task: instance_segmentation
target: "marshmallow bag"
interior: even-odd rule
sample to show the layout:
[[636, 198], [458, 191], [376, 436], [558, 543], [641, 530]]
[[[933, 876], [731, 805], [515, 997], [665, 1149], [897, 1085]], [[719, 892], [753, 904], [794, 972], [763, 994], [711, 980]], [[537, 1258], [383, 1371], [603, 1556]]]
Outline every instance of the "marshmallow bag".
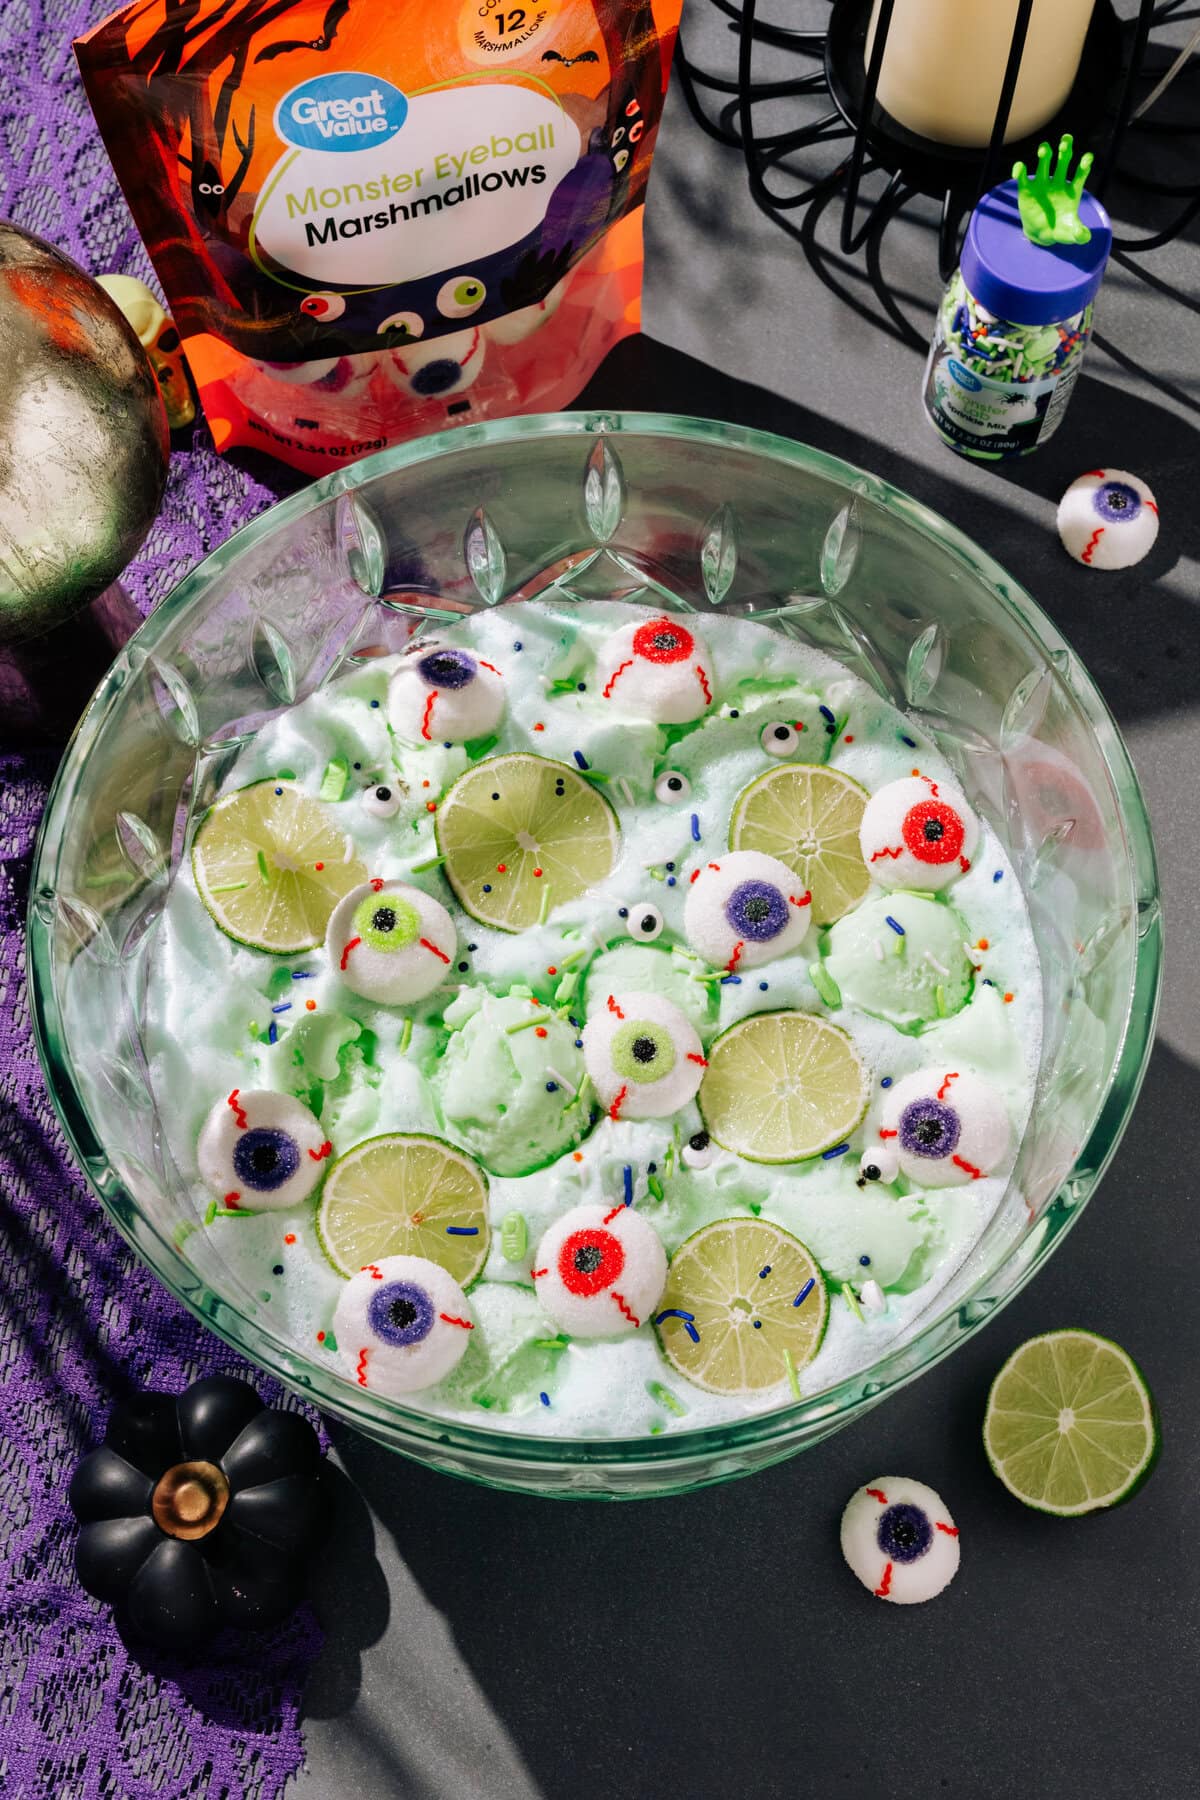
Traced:
[[454, 424], [569, 405], [612, 345], [639, 327], [644, 197], [682, 0], [561, 0], [520, 9], [491, 0], [391, 0], [293, 0], [231, 10], [224, 0], [136, 0], [75, 44], [86, 90], [108, 151], [167, 297], [218, 450], [251, 444], [314, 476], [397, 442]]

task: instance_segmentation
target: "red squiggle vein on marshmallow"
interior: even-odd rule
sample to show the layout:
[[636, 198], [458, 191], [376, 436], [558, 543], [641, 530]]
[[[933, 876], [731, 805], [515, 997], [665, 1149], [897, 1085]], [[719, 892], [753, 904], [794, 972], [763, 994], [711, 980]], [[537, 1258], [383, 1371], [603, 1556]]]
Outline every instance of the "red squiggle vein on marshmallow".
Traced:
[[955, 1538], [959, 1537], [959, 1532], [958, 1528], [952, 1527], [940, 1521], [936, 1523], [936, 1528], [946, 1534]]
[[788, 897], [791, 904], [799, 909], [811, 905], [812, 901], [811, 890], [806, 890], [804, 894], [799, 898], [789, 895]]
[[325, 1159], [331, 1155], [333, 1151], [333, 1146], [330, 1140], [325, 1140], [318, 1150], [309, 1149], [308, 1154], [311, 1159], [317, 1162]]
[[344, 947], [340, 960], [339, 966], [341, 971], [345, 971], [347, 967], [349, 958], [351, 951], [361, 943], [361, 937], [356, 936], [348, 941]]
[[621, 1107], [628, 1093], [628, 1086], [623, 1084], [609, 1108], [609, 1113], [614, 1122], [619, 1120]]
[[971, 1179], [983, 1179], [983, 1170], [961, 1158], [956, 1153], [951, 1159], [954, 1165], [962, 1169], [970, 1175]]
[[449, 964], [449, 957], [428, 939], [422, 937], [419, 941], [420, 945], [432, 953], [444, 963]]
[[870, 859], [871, 863], [884, 857], [896, 859], [903, 855], [903, 848], [892, 848], [888, 847], [879, 850], [873, 853]]
[[634, 1325], [635, 1329], [640, 1326], [640, 1321], [630, 1308], [623, 1297], [614, 1290], [610, 1296], [623, 1315]]
[[735, 945], [732, 955], [726, 966], [729, 973], [733, 973], [741, 957], [744, 947], [744, 940], [739, 940]]
[[367, 1348], [363, 1348], [360, 1353], [356, 1372], [358, 1384], [367, 1387], [366, 1368], [367, 1360], [369, 1352]]
[[501, 677], [501, 671], [494, 665], [485, 659], [479, 658], [479, 665], [487, 669]]
[[886, 1494], [880, 1488], [868, 1488], [864, 1490], [868, 1495], [875, 1498], [883, 1505], [888, 1505]]
[[712, 693], [707, 676], [702, 666], [698, 664], [696, 666], [696, 673], [703, 692], [706, 704], [711, 704], [712, 698]]
[[624, 1020], [625, 1014], [616, 1002], [614, 997], [610, 994], [607, 999], [607, 1004], [608, 1010], [612, 1011], [619, 1019]]
[[443, 1321], [466, 1330], [472, 1330], [475, 1328], [473, 1323], [453, 1315], [442, 1312], [438, 1316]]
[[1104, 535], [1105, 527], [1101, 526], [1095, 529], [1091, 538], [1081, 554], [1081, 560], [1084, 564], [1091, 565], [1095, 551], [1100, 539]]
[[238, 1100], [241, 1088], [235, 1088], [228, 1096], [227, 1103], [234, 1112], [236, 1123], [239, 1129], [244, 1130], [248, 1128], [248, 1122], [246, 1114]]
[[630, 658], [620, 664], [602, 690], [602, 697], [609, 698], [620, 674], [633, 665], [635, 659]]
[[937, 1097], [939, 1100], [944, 1098], [949, 1089], [949, 1086], [952, 1081], [959, 1078], [959, 1072], [948, 1072], [943, 1082], [937, 1091]]
[[431, 741], [431, 735], [430, 726], [433, 707], [439, 691], [434, 688], [428, 695], [423, 714], [421, 726], [421, 737], [427, 741]]
[[625, 1210], [624, 1203], [620, 1203], [605, 1215], [603, 1223], [607, 1227], [619, 1214]]
[[708, 1067], [708, 1060], [702, 1055], [695, 1053], [687, 1053], [686, 1060], [694, 1063], [702, 1067]]
[[874, 1590], [876, 1597], [886, 1598], [889, 1594], [893, 1569], [893, 1564], [889, 1561], [886, 1565], [879, 1587]]

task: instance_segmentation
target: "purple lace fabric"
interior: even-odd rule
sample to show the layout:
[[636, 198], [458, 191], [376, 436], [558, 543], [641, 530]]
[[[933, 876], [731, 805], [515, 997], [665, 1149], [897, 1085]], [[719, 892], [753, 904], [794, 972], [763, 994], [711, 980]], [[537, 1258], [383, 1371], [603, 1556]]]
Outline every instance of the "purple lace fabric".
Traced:
[[[124, 1642], [107, 1609], [80, 1589], [73, 1575], [74, 1527], [65, 1496], [75, 1462], [99, 1439], [111, 1402], [140, 1384], [177, 1391], [200, 1374], [220, 1369], [248, 1376], [266, 1400], [280, 1400], [279, 1388], [246, 1366], [186, 1313], [128, 1251], [86, 1187], [57, 1126], [33, 1047], [24, 972], [23, 917], [33, 841], [56, 758], [0, 756], [0, 1484], [0, 1791], [13, 1800], [274, 1800], [303, 1761], [299, 1714], [303, 1684], [322, 1637], [307, 1611], [273, 1633], [220, 1645], [202, 1663], [171, 1660]], [[111, 9], [101, 0], [5, 0], [0, 7], [0, 213], [61, 247], [89, 271], [119, 270], [150, 279], [150, 269], [92, 123], [75, 69], [71, 40]], [[275, 497], [265, 485], [216, 457], [201, 427], [190, 449], [175, 454], [162, 514], [124, 583], [144, 613], [198, 560]]]

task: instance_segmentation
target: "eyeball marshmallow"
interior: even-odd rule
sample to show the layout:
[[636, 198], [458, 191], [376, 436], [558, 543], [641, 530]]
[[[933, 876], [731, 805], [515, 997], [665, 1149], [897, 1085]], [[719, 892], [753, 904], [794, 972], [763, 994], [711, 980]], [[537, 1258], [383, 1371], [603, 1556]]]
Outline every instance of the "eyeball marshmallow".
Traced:
[[704, 715], [713, 700], [711, 655], [699, 634], [666, 616], [643, 623], [632, 622], [611, 635], [602, 646], [597, 661], [598, 689], [601, 699], [622, 712], [657, 723], [687, 723]]
[[760, 736], [760, 745], [767, 754], [777, 758], [787, 758], [794, 754], [800, 742], [800, 733], [797, 727], [785, 721], [777, 720], [768, 722], [762, 729]]
[[388, 698], [389, 720], [394, 731], [404, 740], [415, 743], [451, 742], [460, 743], [490, 734], [498, 724], [506, 706], [503, 674], [491, 662], [463, 649], [426, 641], [409, 651], [390, 679]]
[[869, 799], [860, 824], [860, 847], [871, 876], [881, 886], [935, 891], [946, 887], [969, 869], [980, 837], [978, 821], [960, 791], [950, 783], [915, 774], [887, 784]]
[[890, 1183], [895, 1181], [900, 1169], [899, 1154], [891, 1144], [865, 1151], [860, 1160], [857, 1185], [862, 1187], [870, 1183]]
[[675, 1113], [695, 1096], [706, 1066], [700, 1038], [684, 1014], [669, 1001], [646, 992], [609, 993], [603, 1010], [588, 1020], [582, 1033], [585, 1067], [599, 1098], [613, 1120], [663, 1118]]
[[1061, 541], [1072, 558], [1093, 569], [1118, 570], [1139, 563], [1153, 547], [1159, 530], [1159, 512], [1151, 489], [1137, 476], [1123, 470], [1094, 470], [1077, 478], [1066, 491], [1057, 509], [1057, 527]]
[[854, 1493], [843, 1512], [840, 1534], [842, 1553], [852, 1572], [875, 1597], [902, 1605], [923, 1603], [941, 1593], [957, 1573], [960, 1557], [959, 1532], [937, 1492], [910, 1478], [881, 1477]]
[[716, 1152], [709, 1135], [706, 1131], [699, 1131], [691, 1136], [683, 1146], [680, 1155], [685, 1166], [691, 1169], [703, 1169], [708, 1167], [714, 1159]]
[[688, 778], [678, 770], [668, 768], [656, 778], [654, 790], [656, 800], [665, 805], [682, 805], [690, 798], [692, 790]]
[[653, 1313], [666, 1285], [667, 1257], [654, 1227], [630, 1207], [592, 1204], [573, 1208], [548, 1229], [539, 1242], [531, 1274], [543, 1309], [560, 1329], [581, 1338], [611, 1338], [632, 1333]]
[[386, 783], [380, 783], [363, 790], [361, 798], [362, 809], [371, 817], [379, 819], [389, 819], [399, 811], [403, 796], [399, 786]]
[[631, 938], [638, 942], [652, 942], [662, 934], [665, 924], [661, 911], [650, 902], [639, 902], [628, 908], [628, 931]]
[[923, 1069], [901, 1079], [887, 1092], [879, 1135], [883, 1151], [895, 1149], [900, 1173], [923, 1188], [937, 1188], [970, 1182], [989, 1176], [1003, 1163], [1010, 1145], [1010, 1125], [1004, 1102], [992, 1087], [973, 1073], [939, 1068]]
[[405, 342], [384, 357], [384, 371], [397, 388], [414, 398], [429, 399], [448, 397], [471, 386], [481, 371], [485, 354], [485, 340], [480, 329], [474, 328], [425, 340]]
[[313, 1113], [292, 1096], [267, 1090], [235, 1090], [214, 1106], [201, 1130], [196, 1151], [200, 1174], [207, 1187], [231, 1209], [278, 1210], [293, 1207], [309, 1197], [322, 1174], [333, 1149]]
[[398, 1254], [367, 1265], [345, 1285], [334, 1312], [333, 1323], [340, 1361], [356, 1385], [392, 1399], [436, 1384], [457, 1366], [466, 1350], [474, 1323], [463, 1289], [445, 1269], [428, 1259]]
[[364, 998], [388, 1005], [401, 1005], [424, 998], [442, 981], [456, 949], [456, 932], [449, 913], [436, 899], [403, 882], [373, 880], [355, 888], [338, 903], [329, 920], [325, 948], [331, 964], [347, 987]]
[[364, 392], [381, 361], [377, 352], [365, 353], [293, 363], [260, 363], [255, 365], [271, 379], [285, 384], [314, 390], [323, 395], [349, 399], [358, 397]]
[[752, 968], [798, 948], [805, 936], [812, 918], [811, 894], [799, 890], [798, 878], [780, 861], [760, 851], [737, 851], [724, 854], [719, 863], [707, 863], [692, 877], [684, 907], [684, 933], [691, 947], [710, 964], [734, 972], [743, 968]]

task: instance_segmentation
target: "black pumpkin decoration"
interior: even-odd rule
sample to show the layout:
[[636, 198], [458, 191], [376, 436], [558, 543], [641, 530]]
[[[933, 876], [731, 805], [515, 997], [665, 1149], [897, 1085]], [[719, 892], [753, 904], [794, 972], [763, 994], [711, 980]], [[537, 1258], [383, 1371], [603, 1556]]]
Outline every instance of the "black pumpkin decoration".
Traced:
[[179, 1395], [147, 1391], [113, 1408], [103, 1444], [77, 1466], [68, 1497], [81, 1527], [76, 1552], [76, 1571], [86, 1591], [125, 1610], [134, 1629], [160, 1647], [178, 1649], [198, 1645], [223, 1626], [255, 1627], [275, 1623], [293, 1610], [304, 1594], [304, 1557], [320, 1539], [327, 1523], [319, 1441], [312, 1427], [298, 1414], [267, 1409], [249, 1384], [217, 1374], [197, 1381]]

